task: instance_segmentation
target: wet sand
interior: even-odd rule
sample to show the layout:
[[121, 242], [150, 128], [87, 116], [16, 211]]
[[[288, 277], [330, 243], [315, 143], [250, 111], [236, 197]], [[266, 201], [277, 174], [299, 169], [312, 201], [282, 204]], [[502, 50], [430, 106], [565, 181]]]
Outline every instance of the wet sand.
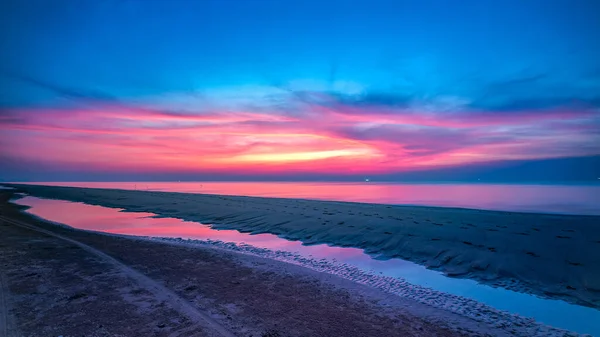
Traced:
[[4, 303], [0, 313], [8, 312], [12, 336], [213, 336], [483, 336], [513, 335], [514, 326], [495, 327], [398, 297], [330, 275], [285, 263], [218, 249], [186, 246], [76, 230], [51, 224], [19, 211], [20, 207], [7, 202], [10, 193], [0, 191], [0, 260]]
[[469, 278], [491, 285], [598, 308], [600, 307], [600, 259], [597, 252], [600, 247], [600, 216], [558, 215], [488, 211], [450, 208], [399, 206], [306, 200], [178, 193], [21, 185], [11, 185], [33, 196], [69, 200], [139, 212], [150, 212], [161, 216], [205, 223], [220, 229], [235, 229], [243, 232], [276, 234], [291, 240], [362, 248], [371, 254], [402, 258], [442, 271], [451, 276]]

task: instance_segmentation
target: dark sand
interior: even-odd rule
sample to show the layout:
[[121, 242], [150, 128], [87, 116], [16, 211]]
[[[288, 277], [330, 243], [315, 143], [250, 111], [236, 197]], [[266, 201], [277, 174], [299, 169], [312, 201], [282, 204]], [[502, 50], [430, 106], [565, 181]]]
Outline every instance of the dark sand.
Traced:
[[[20, 212], [19, 207], [7, 202], [11, 192], [0, 190], [0, 270], [4, 302], [0, 300], [0, 315], [9, 311], [4, 317], [10, 323], [10, 336], [216, 336], [220, 335], [251, 336], [457, 336], [511, 335], [508, 331], [492, 327], [408, 300], [391, 297], [387, 294], [345, 280], [281, 262], [219, 250], [187, 247], [143, 240], [81, 231], [54, 225]], [[205, 315], [207, 319], [189, 319], [197, 314]], [[173, 294], [165, 297], [161, 292]]]
[[33, 196], [69, 200], [139, 212], [151, 212], [161, 216], [205, 223], [220, 229], [232, 229], [254, 233], [271, 233], [307, 243], [322, 243], [363, 248], [369, 253], [402, 258], [442, 271], [451, 276], [469, 278], [491, 285], [550, 298], [560, 299], [600, 309], [600, 217], [503, 212], [431, 207], [415, 207], [273, 198], [245, 197], [176, 193], [20, 185], [11, 185]]

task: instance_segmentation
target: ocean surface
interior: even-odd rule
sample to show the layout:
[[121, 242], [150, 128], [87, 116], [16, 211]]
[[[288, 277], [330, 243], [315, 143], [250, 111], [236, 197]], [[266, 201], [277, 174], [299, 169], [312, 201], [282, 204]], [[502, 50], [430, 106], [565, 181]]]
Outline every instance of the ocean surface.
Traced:
[[451, 207], [523, 212], [577, 214], [600, 215], [600, 184], [588, 185], [528, 185], [506, 184], [459, 184], [455, 183], [433, 184], [411, 184], [366, 182], [360, 183], [296, 182], [36, 182], [43, 185], [85, 187], [177, 192], [252, 196], [311, 199], [373, 203]]
[[480, 284], [472, 280], [447, 277], [441, 273], [401, 259], [393, 259], [380, 260], [364, 253], [361, 249], [346, 247], [334, 247], [323, 244], [306, 246], [299, 241], [290, 241], [271, 234], [263, 234], [253, 235], [232, 230], [215, 230], [209, 225], [172, 218], [155, 218], [153, 213], [122, 212], [118, 209], [59, 200], [53, 200], [28, 196], [13, 201], [18, 204], [31, 207], [26, 212], [48, 220], [81, 229], [127, 235], [209, 240], [216, 240], [238, 244], [248, 244], [254, 247], [293, 253], [310, 259], [324, 259], [353, 266], [379, 274], [403, 279], [413, 284], [443, 292], [475, 300], [500, 310], [518, 314], [558, 328], [600, 336], [600, 310], [567, 303], [563, 301], [545, 299], [535, 296]]

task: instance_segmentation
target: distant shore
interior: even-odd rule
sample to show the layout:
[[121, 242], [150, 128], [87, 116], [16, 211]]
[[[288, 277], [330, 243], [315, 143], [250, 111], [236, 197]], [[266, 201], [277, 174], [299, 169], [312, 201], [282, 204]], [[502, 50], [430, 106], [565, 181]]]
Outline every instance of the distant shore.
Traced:
[[600, 216], [585, 216], [538, 214], [431, 207], [386, 205], [291, 199], [193, 194], [183, 193], [138, 191], [7, 184], [33, 196], [75, 201], [139, 212], [150, 212], [162, 216], [209, 224], [218, 229], [231, 229], [254, 233], [270, 233], [311, 244], [321, 243], [362, 248], [370, 254], [406, 259], [446, 273], [451, 276], [475, 279], [480, 282], [509, 289], [567, 301], [596, 308], [600, 308], [600, 262], [597, 258], [597, 252], [600, 248]]

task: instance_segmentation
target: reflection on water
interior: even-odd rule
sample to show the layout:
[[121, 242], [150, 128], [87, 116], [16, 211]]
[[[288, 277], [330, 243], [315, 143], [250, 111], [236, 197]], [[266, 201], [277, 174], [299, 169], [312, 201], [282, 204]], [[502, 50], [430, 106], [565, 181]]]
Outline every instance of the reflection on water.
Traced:
[[73, 182], [59, 183], [35, 183], [37, 184], [67, 186], [148, 190], [159, 191], [218, 194], [273, 197], [298, 198], [377, 203], [419, 205], [512, 211], [577, 214], [593, 214], [600, 215], [600, 185], [504, 185], [482, 184], [406, 184], [384, 183], [320, 183], [228, 182], [212, 182], [208, 183], [192, 182], [109, 182], [95, 183], [91, 182], [77, 183]]
[[593, 309], [569, 304], [561, 301], [541, 299], [533, 296], [481, 285], [471, 280], [448, 278], [439, 273], [407, 261], [396, 259], [382, 261], [374, 259], [359, 249], [351, 248], [332, 247], [325, 245], [304, 246], [298, 241], [289, 241], [270, 234], [251, 235], [232, 230], [215, 230], [206, 225], [172, 218], [153, 218], [151, 213], [120, 212], [116, 209], [58, 200], [43, 199], [32, 197], [25, 197], [14, 202], [31, 207], [28, 212], [43, 218], [82, 229], [130, 235], [219, 240], [229, 242], [250, 244], [256, 247], [287, 251], [318, 259], [323, 258], [353, 265], [364, 270], [372, 270], [387, 276], [401, 277], [412, 283], [449, 293], [473, 299], [499, 309], [523, 315], [553, 326], [579, 332], [600, 335], [600, 311]]

